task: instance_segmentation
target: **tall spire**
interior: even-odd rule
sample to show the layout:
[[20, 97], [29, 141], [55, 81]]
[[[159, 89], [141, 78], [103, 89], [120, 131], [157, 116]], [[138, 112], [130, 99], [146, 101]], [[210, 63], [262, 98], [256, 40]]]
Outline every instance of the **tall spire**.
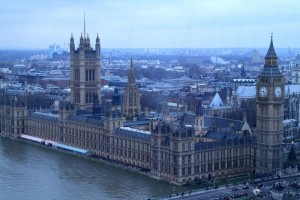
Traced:
[[267, 58], [272, 59], [276, 59], [278, 58], [273, 45], [273, 33], [271, 33], [271, 40], [269, 48], [267, 53], [265, 57], [265, 59], [269, 59]]
[[130, 66], [131, 70], [133, 67], [133, 61], [131, 56]]
[[85, 23], [85, 11], [84, 14], [84, 38], [86, 38]]

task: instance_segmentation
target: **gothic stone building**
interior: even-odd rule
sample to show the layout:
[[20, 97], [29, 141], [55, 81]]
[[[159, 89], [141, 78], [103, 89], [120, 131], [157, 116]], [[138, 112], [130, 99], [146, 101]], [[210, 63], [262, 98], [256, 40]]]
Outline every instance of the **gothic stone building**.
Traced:
[[243, 132], [232, 130], [227, 132], [209, 131], [204, 135], [195, 135], [195, 127], [198, 120], [196, 116], [192, 121], [183, 119], [178, 122], [166, 122], [162, 121], [155, 125], [150, 119], [149, 124], [149, 131], [142, 131], [125, 126], [124, 119], [119, 109], [110, 109], [101, 116], [96, 113], [81, 115], [75, 112], [74, 104], [65, 100], [60, 101], [58, 114], [30, 111], [26, 105], [26, 97], [1, 93], [0, 104], [0, 132], [2, 136], [16, 139], [22, 134], [33, 136], [46, 140], [56, 142], [92, 151], [94, 155], [116, 162], [136, 167], [148, 172], [151, 177], [178, 185], [180, 185], [199, 180], [227, 177], [256, 172], [266, 172], [278, 170], [282, 165], [283, 108], [283, 88], [284, 80], [277, 66], [277, 58], [271, 41], [264, 69], [260, 76], [257, 86], [257, 130], [256, 135], [249, 132]]
[[[156, 179], [166, 181], [174, 184], [181, 185], [197, 180], [204, 179], [227, 177], [252, 172], [255, 161], [255, 138], [249, 134], [239, 134], [235, 132], [225, 133], [209, 132], [204, 138], [195, 135], [195, 129], [194, 124], [196, 120], [191, 124], [180, 122], [160, 122], [156, 125], [150, 121], [150, 131], [145, 131], [139, 130], [128, 127], [124, 127], [124, 119], [118, 110], [108, 112], [101, 118], [94, 115], [76, 115], [73, 105], [69, 102], [65, 101], [60, 101], [59, 113], [55, 114], [29, 111], [26, 106], [26, 102], [22, 96], [2, 96], [0, 109], [1, 115], [1, 135], [11, 138], [18, 138], [20, 134], [24, 134], [44, 139], [44, 140], [56, 142], [92, 151], [97, 156], [113, 161], [136, 167], [149, 172], [150, 176]], [[3, 101], [3, 99], [8, 99], [8, 101]]]

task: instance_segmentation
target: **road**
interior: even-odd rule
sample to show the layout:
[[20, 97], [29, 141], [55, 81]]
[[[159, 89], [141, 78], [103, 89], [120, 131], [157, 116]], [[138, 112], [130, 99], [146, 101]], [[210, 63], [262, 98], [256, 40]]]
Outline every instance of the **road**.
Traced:
[[174, 197], [174, 196], [170, 198], [165, 198], [168, 199], [176, 199], [195, 200], [206, 200], [223, 198], [228, 197], [235, 195], [236, 196], [240, 195], [241, 196], [245, 196], [246, 193], [248, 197], [249, 196], [252, 194], [252, 188], [250, 187], [247, 189], [243, 189], [243, 188], [245, 185], [238, 184], [240, 185], [236, 185], [227, 187], [221, 187], [217, 189], [213, 189], [205, 190], [193, 193], [186, 193], [178, 194], [178, 196]]
[[[209, 200], [226, 199], [226, 198], [230, 199], [230, 197], [235, 196], [235, 197], [240, 196], [240, 197], [245, 196], [243, 197], [249, 196], [247, 197], [253, 196], [253, 189], [257, 188], [257, 184], [248, 184], [246, 188], [245, 186], [247, 185], [241, 184], [235, 184], [227, 187], [223, 186], [217, 189], [213, 189], [205, 190], [205, 189], [190, 193], [190, 192], [181, 193], [174, 196], [174, 193], [172, 196], [161, 198], [162, 199], [174, 199], [197, 200]], [[296, 189], [287, 185], [296, 182], [300, 184], [300, 179], [299, 175], [296, 175], [296, 176], [280, 178], [270, 179], [270, 180], [259, 182], [262, 186], [260, 189], [262, 194], [268, 195], [275, 184], [278, 182], [282, 183], [282, 184], [288, 186], [282, 191], [285, 193], [291, 193], [295, 194], [300, 193], [300, 189]]]

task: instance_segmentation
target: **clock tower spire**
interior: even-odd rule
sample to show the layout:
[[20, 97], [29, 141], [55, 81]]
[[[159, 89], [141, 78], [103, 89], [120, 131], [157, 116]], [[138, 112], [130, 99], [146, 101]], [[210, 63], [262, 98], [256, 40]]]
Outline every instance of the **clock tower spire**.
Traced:
[[258, 77], [258, 81], [256, 85], [256, 102], [257, 112], [256, 116], [257, 120], [256, 127], [257, 140], [256, 163], [256, 168], [258, 173], [275, 172], [282, 168], [283, 146], [282, 147], [283, 137], [283, 130], [284, 108], [283, 110], [284, 102], [284, 92], [285, 80], [278, 67], [278, 58], [273, 45], [273, 37], [271, 34], [271, 40], [269, 48], [265, 58], [265, 63], [261, 73]]

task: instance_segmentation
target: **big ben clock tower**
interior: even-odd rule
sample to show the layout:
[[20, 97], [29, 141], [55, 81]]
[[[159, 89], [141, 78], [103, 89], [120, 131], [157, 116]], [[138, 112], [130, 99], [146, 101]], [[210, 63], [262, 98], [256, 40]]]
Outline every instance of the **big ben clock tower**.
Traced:
[[271, 35], [271, 42], [266, 56], [265, 57], [265, 63], [262, 72], [258, 77], [258, 81], [256, 87], [256, 101], [257, 115], [256, 113], [257, 121], [256, 125], [257, 135], [256, 167], [258, 173], [275, 172], [282, 168], [283, 148], [282, 144], [283, 142], [283, 130], [284, 108], [283, 110], [284, 102], [284, 92], [285, 80], [278, 68], [278, 58], [274, 49], [272, 37]]

